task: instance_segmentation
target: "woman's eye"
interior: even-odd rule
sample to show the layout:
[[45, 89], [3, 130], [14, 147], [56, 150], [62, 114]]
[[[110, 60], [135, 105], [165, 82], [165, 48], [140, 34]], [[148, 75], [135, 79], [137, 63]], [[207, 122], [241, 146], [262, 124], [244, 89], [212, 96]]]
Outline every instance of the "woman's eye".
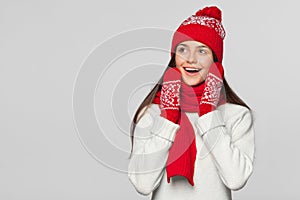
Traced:
[[183, 47], [179, 47], [178, 50], [178, 52], [182, 53], [186, 51], [187, 50]]
[[200, 48], [199, 53], [204, 54], [208, 53], [203, 49], [201, 49]]

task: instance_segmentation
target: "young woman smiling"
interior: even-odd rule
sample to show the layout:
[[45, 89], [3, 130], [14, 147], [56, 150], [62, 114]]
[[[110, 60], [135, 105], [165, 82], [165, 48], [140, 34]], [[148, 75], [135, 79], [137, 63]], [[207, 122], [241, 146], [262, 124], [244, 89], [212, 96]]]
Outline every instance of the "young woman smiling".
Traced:
[[207, 46], [199, 42], [195, 41], [184, 41], [177, 46], [176, 51], [175, 62], [177, 67], [181, 73], [183, 81], [187, 84], [191, 86], [194, 86], [204, 81], [205, 78], [208, 72], [209, 67], [210, 67], [213, 62], [213, 54], [211, 49]]
[[131, 127], [132, 150], [128, 170], [129, 179], [139, 193], [147, 195], [152, 193], [152, 199], [157, 200], [176, 199], [191, 199], [228, 200], [232, 199], [231, 192], [243, 188], [253, 172], [253, 166], [255, 151], [254, 132], [252, 114], [250, 109], [230, 88], [224, 76], [224, 69], [222, 64], [223, 54], [223, 40], [225, 36], [225, 31], [221, 22], [221, 11], [216, 6], [204, 8], [185, 20], [179, 27], [174, 34], [172, 42], [171, 59], [162, 77], [138, 108]]

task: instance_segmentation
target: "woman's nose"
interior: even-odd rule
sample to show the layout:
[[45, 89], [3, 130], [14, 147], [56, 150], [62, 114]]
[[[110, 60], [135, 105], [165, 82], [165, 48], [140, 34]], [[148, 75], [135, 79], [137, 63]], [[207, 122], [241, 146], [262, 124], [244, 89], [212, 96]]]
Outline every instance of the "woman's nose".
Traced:
[[197, 62], [196, 55], [195, 57], [194, 53], [190, 53], [187, 58], [187, 62], [190, 63], [196, 63]]

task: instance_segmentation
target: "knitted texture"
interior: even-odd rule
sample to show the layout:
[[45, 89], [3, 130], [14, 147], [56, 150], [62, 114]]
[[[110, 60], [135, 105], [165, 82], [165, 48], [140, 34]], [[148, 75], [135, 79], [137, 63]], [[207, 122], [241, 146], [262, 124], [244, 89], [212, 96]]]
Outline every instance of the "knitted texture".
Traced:
[[[210, 66], [208, 74], [205, 80], [205, 88], [203, 94], [201, 98], [199, 110], [199, 116], [201, 116], [216, 109], [217, 105], [219, 104], [222, 86], [223, 86], [224, 72], [223, 65], [222, 67], [221, 63], [215, 62]], [[222, 104], [225, 102], [223, 94], [222, 95], [222, 96], [220, 104]]]
[[220, 9], [214, 6], [206, 7], [198, 11], [193, 15], [186, 19], [178, 28], [173, 35], [171, 51], [171, 55], [173, 55], [175, 51], [176, 46], [180, 43], [187, 40], [194, 40], [202, 43], [210, 47], [216, 55], [218, 59], [218, 61], [222, 63], [223, 57], [223, 41], [226, 34], [224, 28], [222, 24], [222, 14]]
[[[182, 176], [186, 178], [193, 187], [195, 181], [193, 180], [194, 172], [194, 168], [197, 150], [195, 140], [195, 134], [192, 125], [189, 120], [185, 112], [198, 112], [199, 108], [199, 103], [201, 99], [204, 89], [204, 82], [196, 86], [191, 87], [187, 85], [182, 80], [181, 84], [180, 97], [180, 113], [178, 123], [180, 127], [176, 134], [173, 144], [169, 151], [169, 154], [166, 166], [167, 177], [167, 181], [170, 182], [171, 177], [176, 176]], [[161, 99], [162, 91], [158, 91], [156, 95], [153, 102], [157, 104], [162, 103], [160, 100]]]
[[222, 65], [219, 63], [213, 63], [210, 67], [208, 75], [205, 81], [195, 86], [188, 86], [184, 81], [180, 81], [180, 86], [176, 85], [179, 78], [177, 72], [174, 70], [168, 69], [164, 76], [162, 89], [156, 93], [153, 103], [158, 104], [161, 110], [161, 116], [162, 116], [180, 125], [180, 127], [175, 137], [174, 142], [169, 151], [169, 154], [166, 166], [167, 180], [169, 183], [172, 176], [182, 176], [186, 178], [193, 187], [194, 185], [194, 169], [197, 150], [195, 140], [195, 134], [192, 126], [185, 112], [194, 112], [199, 113], [200, 116], [212, 111], [219, 105], [226, 103], [224, 95], [220, 93], [223, 81], [224, 73]]
[[181, 84], [181, 74], [178, 68], [173, 68], [169, 67], [166, 71], [164, 75], [163, 80], [160, 98], [160, 102], [161, 116], [175, 123], [177, 123], [179, 115], [179, 96]]

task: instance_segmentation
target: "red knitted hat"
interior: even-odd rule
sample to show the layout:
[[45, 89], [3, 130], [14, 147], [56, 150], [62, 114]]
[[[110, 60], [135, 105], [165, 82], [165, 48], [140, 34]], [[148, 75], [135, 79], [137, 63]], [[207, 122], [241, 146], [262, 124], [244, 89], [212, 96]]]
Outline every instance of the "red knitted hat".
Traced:
[[225, 35], [225, 31], [221, 22], [222, 20], [222, 14], [220, 9], [215, 6], [206, 7], [198, 11], [193, 15], [185, 20], [178, 28], [174, 34], [172, 42], [171, 55], [173, 55], [175, 51], [176, 46], [180, 43], [187, 40], [195, 40], [204, 44], [210, 47], [216, 55], [220, 63], [222, 63], [223, 55], [223, 42]]

